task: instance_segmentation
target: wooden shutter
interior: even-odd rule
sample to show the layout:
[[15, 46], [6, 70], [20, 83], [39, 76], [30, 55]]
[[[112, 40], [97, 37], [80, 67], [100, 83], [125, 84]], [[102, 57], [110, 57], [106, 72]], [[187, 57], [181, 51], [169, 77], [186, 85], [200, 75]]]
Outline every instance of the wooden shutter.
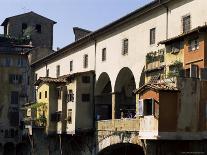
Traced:
[[138, 108], [138, 116], [143, 116], [144, 114], [144, 100], [142, 98], [140, 101], [139, 99]]

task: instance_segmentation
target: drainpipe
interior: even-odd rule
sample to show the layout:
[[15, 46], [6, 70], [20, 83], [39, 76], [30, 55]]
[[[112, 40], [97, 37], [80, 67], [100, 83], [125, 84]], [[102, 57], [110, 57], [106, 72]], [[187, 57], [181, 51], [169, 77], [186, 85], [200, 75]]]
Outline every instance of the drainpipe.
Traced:
[[169, 9], [167, 5], [163, 4], [163, 7], [166, 8], [166, 39], [168, 39], [169, 25]]
[[[93, 83], [93, 102], [92, 100], [93, 108], [93, 129], [96, 129], [96, 116], [95, 101], [95, 91], [96, 77], [96, 61], [97, 47], [97, 40], [94, 38], [96, 37], [93, 38], [94, 42], [94, 47], [95, 45], [94, 49], [95, 48], [94, 50], [95, 54], [94, 52], [95, 56], [94, 63], [94, 68]], [[94, 154], [96, 154], [96, 141], [94, 141], [94, 145], [93, 145], [94, 147], [93, 152], [94, 150]]]

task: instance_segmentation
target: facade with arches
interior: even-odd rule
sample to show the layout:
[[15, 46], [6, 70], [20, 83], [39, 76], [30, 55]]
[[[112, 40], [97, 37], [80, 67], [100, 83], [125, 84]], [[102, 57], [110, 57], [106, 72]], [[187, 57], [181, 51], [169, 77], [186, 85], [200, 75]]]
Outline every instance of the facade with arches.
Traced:
[[[85, 73], [89, 71], [94, 71], [94, 80], [91, 89], [93, 89], [93, 97], [89, 99], [93, 106], [93, 115], [92, 119], [97, 135], [97, 143], [100, 137], [107, 139], [107, 134], [112, 133], [121, 133], [126, 131], [130, 133], [128, 137], [136, 137], [138, 141], [140, 137], [136, 135], [139, 130], [138, 103], [138, 99], [133, 91], [138, 89], [145, 84], [145, 75], [144, 71], [146, 54], [153, 51], [157, 51], [166, 48], [162, 45], [158, 45], [159, 42], [179, 35], [185, 33], [187, 28], [192, 29], [206, 24], [207, 20], [207, 11], [205, 7], [207, 4], [206, 0], [156, 0], [108, 25], [96, 31], [92, 32], [84, 37], [70, 44], [56, 52], [30, 65], [35, 71], [37, 81], [40, 77], [58, 78], [65, 75], [69, 75]], [[105, 143], [112, 145], [124, 143], [123, 139], [114, 143], [117, 138], [115, 137], [110, 140], [105, 140], [97, 147], [95, 152], [100, 152], [100, 155], [104, 153], [100, 151], [108, 147]], [[129, 146], [127, 141], [127, 144], [114, 146], [115, 151], [119, 146], [128, 147], [133, 147], [133, 144], [139, 144], [134, 142]], [[141, 148], [133, 148], [146, 153], [145, 146], [140, 143]], [[89, 116], [89, 113], [82, 113], [82, 118], [79, 123], [86, 121], [84, 116]], [[74, 113], [69, 115], [75, 116]], [[153, 142], [148, 145], [149, 146], [155, 142]], [[186, 26], [186, 23], [191, 24]], [[72, 111], [75, 113], [78, 111]], [[147, 142], [141, 142], [144, 144]]]

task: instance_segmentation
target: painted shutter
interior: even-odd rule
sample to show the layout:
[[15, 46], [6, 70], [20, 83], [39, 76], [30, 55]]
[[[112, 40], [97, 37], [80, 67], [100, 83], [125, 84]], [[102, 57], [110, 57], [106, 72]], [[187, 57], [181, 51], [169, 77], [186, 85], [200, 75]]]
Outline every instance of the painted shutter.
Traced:
[[138, 116], [143, 116], [144, 114], [144, 102], [142, 98], [140, 101], [139, 99], [138, 108]]

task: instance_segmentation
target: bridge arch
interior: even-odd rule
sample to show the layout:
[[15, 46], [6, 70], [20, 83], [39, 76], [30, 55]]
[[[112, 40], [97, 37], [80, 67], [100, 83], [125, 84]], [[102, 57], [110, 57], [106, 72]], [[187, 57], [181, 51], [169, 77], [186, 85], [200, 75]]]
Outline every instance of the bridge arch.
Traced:
[[15, 149], [16, 151], [15, 144], [11, 142], [9, 142], [5, 144], [4, 147], [4, 151], [3, 155], [15, 155]]
[[98, 153], [98, 155], [144, 155], [144, 151], [142, 147], [140, 145], [128, 143], [117, 143], [119, 144], [114, 144], [105, 148]]
[[115, 98], [115, 118], [118, 119], [122, 118], [123, 117], [134, 117], [134, 116], [136, 112], [136, 97], [134, 93], [133, 92], [136, 88], [135, 78], [132, 71], [127, 67], [123, 67], [119, 72], [116, 79], [114, 88]]
[[95, 103], [96, 119], [99, 120], [108, 120], [112, 119], [112, 90], [111, 81], [109, 75], [105, 72], [103, 72], [99, 77], [96, 83], [95, 90]]

